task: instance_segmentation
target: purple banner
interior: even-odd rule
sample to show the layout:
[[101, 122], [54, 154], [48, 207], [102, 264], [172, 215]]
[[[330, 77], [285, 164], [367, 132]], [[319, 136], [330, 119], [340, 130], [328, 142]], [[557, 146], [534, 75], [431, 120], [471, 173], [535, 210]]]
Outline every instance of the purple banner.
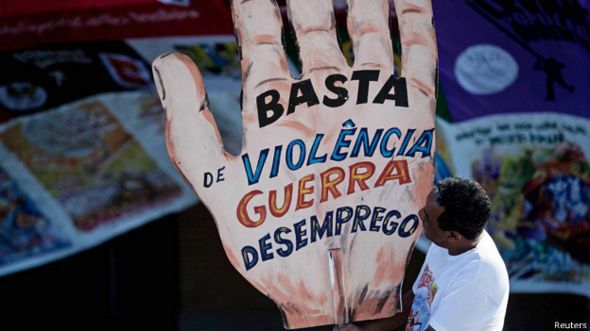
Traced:
[[559, 112], [590, 118], [590, 26], [589, 21], [590, 5], [588, 0], [458, 0], [454, 1], [433, 1], [440, 60], [440, 82], [446, 96], [453, 121], [457, 122], [489, 114], [535, 112]]

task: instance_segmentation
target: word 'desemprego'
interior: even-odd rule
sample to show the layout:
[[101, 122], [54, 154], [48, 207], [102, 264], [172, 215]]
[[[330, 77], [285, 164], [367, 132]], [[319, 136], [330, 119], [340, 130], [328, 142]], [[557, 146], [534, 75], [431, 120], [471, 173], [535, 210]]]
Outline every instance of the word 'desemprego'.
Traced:
[[[404, 216], [397, 210], [377, 206], [373, 208], [366, 205], [357, 205], [354, 209], [348, 205], [327, 212], [320, 224], [317, 216], [313, 215], [294, 224], [292, 228], [283, 226], [278, 228], [273, 233], [269, 233], [259, 238], [257, 247], [248, 245], [243, 247], [241, 251], [246, 270], [250, 270], [260, 261], [272, 260], [277, 255], [284, 258], [301, 249], [320, 240], [324, 237], [329, 237], [345, 235], [349, 233], [364, 232], [381, 232], [388, 236], [396, 234], [403, 239], [413, 235], [419, 225], [419, 217], [414, 214]], [[347, 233], [343, 233], [344, 224], [348, 224]]]

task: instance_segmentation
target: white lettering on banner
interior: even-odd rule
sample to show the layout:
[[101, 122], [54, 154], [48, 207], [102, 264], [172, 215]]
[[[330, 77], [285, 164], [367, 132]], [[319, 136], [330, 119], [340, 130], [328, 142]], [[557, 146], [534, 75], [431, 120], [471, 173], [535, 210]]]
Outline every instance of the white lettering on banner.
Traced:
[[195, 10], [165, 9], [159, 9], [151, 12], [135, 12], [131, 11], [121, 15], [111, 14], [111, 13], [88, 17], [81, 16], [66, 17], [68, 18], [61, 17], [47, 20], [36, 23], [19, 22], [18, 24], [0, 25], [0, 36], [5, 35], [18, 35], [31, 33], [36, 34], [40, 34], [47, 33], [62, 28], [71, 28], [75, 29], [86, 28], [93, 28], [109, 26], [119, 27], [134, 23], [152, 23], [176, 21], [191, 20], [197, 19], [202, 16], [199, 11]]

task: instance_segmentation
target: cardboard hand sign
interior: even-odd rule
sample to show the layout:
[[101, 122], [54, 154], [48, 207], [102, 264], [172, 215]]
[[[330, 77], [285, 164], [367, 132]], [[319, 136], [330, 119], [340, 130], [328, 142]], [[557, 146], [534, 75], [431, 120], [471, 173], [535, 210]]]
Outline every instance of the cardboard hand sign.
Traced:
[[167, 112], [167, 143], [170, 156], [214, 216], [224, 248], [231, 263], [252, 285], [276, 302], [282, 312], [286, 329], [389, 317], [399, 309], [400, 291], [407, 259], [421, 228], [417, 215], [431, 187], [433, 176], [435, 87], [437, 55], [430, 0], [396, 0], [402, 47], [402, 76], [394, 77], [392, 48], [388, 26], [388, 0], [348, 0], [348, 28], [353, 42], [355, 61], [352, 67], [347, 64], [337, 42], [332, 0], [288, 0], [289, 17], [295, 29], [302, 63], [302, 77], [294, 78], [289, 71], [282, 43], [281, 13], [273, 0], [233, 0], [233, 17], [242, 57], [244, 139], [241, 153], [234, 157], [224, 150], [215, 122], [209, 110], [204, 83], [198, 70], [188, 57], [177, 54], [163, 55], [154, 62], [154, 76], [163, 105]]

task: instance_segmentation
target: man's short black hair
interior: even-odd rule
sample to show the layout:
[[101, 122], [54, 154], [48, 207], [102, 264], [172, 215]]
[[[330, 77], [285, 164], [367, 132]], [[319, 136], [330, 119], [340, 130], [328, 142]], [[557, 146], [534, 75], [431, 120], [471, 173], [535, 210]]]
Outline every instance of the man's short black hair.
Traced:
[[436, 184], [438, 190], [437, 195], [437, 202], [445, 209], [438, 219], [438, 225], [442, 230], [451, 231], [456, 231], [468, 239], [475, 239], [481, 234], [491, 214], [491, 200], [483, 188], [475, 181], [464, 178], [457, 177], [453, 177], [442, 180]]

